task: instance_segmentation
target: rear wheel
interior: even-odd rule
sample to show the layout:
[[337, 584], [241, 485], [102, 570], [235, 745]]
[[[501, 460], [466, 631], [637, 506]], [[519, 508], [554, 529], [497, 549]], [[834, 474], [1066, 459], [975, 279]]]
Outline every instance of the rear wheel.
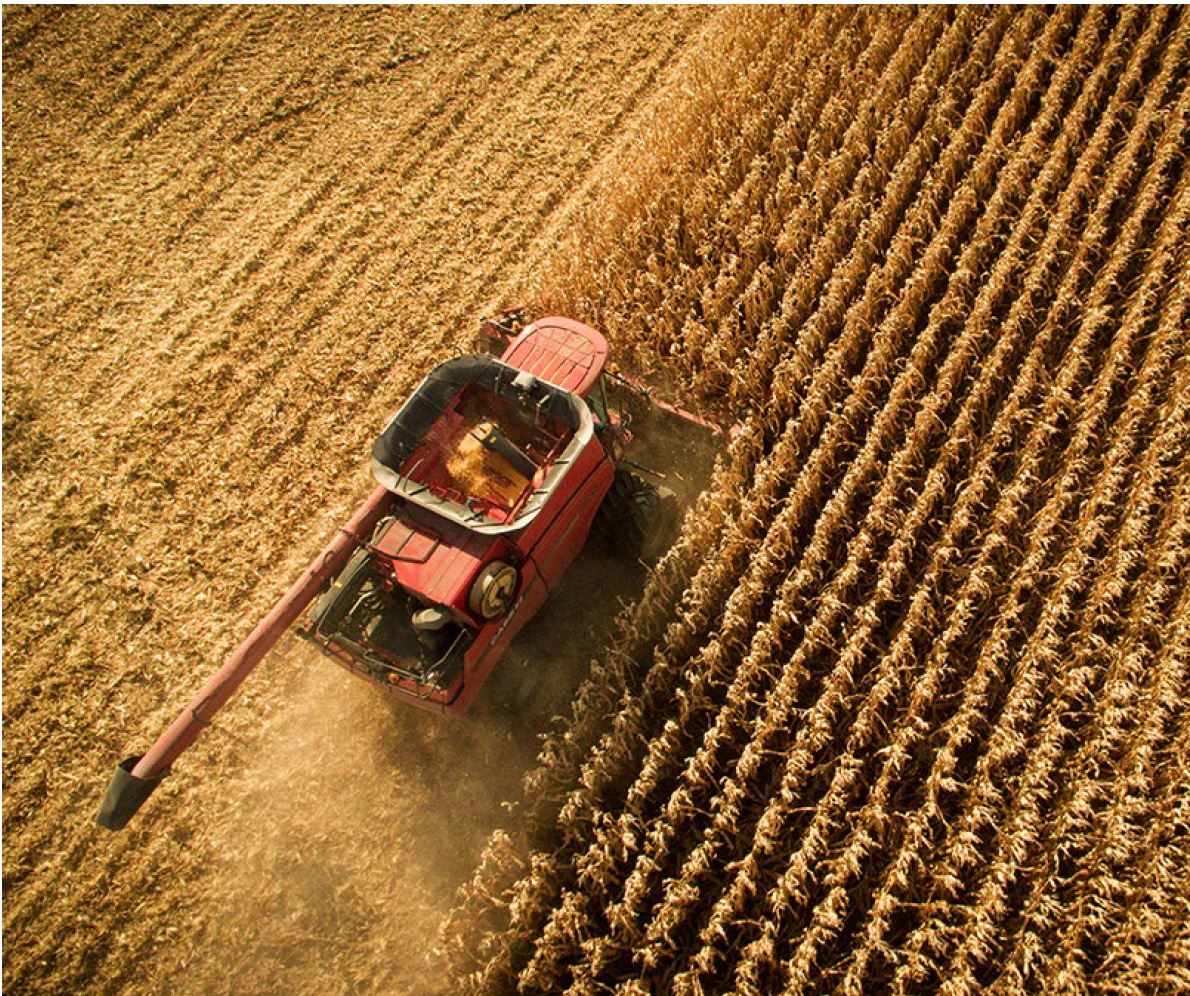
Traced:
[[677, 522], [676, 496], [669, 489], [652, 484], [629, 470], [621, 468], [616, 471], [612, 485], [597, 512], [591, 531], [602, 548], [615, 555], [651, 561], [657, 559], [672, 541]]

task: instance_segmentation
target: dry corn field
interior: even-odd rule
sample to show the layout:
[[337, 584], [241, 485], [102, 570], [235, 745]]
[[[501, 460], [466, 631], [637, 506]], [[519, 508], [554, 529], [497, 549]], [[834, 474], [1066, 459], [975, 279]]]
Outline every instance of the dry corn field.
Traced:
[[[4, 10], [4, 989], [15, 992], [813, 993], [1182, 992], [1190, 989], [1190, 191], [1187, 180], [1190, 20], [1177, 8], [933, 8], [669, 8]], [[676, 542], [630, 601], [605, 605], [555, 719], [488, 706], [458, 722], [390, 711], [367, 690], [294, 645], [276, 653], [120, 837], [89, 825], [112, 762], [155, 735], [367, 491], [366, 445], [415, 380], [466, 342], [477, 314], [518, 300], [601, 327], [620, 366], [663, 380], [686, 405], [739, 424]]]

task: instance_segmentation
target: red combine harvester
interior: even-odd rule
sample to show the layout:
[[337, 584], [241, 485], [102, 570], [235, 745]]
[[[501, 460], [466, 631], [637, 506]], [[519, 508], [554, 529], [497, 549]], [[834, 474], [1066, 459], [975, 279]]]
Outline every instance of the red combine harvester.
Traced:
[[425, 378], [380, 434], [373, 447], [371, 468], [380, 485], [334, 539], [145, 754], [128, 758], [116, 768], [96, 822], [114, 831], [124, 827], [187, 748], [282, 634], [312, 605], [297, 632], [327, 656], [399, 701], [451, 715], [465, 711], [518, 631], [529, 621], [593, 533], [614, 554], [650, 561], [667, 547], [677, 520], [675, 495], [638, 475], [624, 455], [633, 437], [631, 407], [676, 415], [683, 426], [722, 431], [690, 414], [650, 400], [647, 392], [606, 369], [607, 343], [598, 331], [567, 318], [544, 318], [522, 328], [518, 311], [483, 323], [484, 346], [500, 348], [500, 355], [467, 355], [445, 362]]

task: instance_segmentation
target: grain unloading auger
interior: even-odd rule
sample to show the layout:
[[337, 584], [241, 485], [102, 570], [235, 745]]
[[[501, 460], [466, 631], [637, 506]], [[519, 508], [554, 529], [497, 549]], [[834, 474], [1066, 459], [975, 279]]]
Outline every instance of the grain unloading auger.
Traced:
[[482, 325], [483, 345], [500, 353], [450, 359], [425, 377], [373, 445], [371, 466], [380, 485], [146, 753], [122, 760], [109, 784], [96, 821], [112, 831], [123, 828], [228, 699], [284, 633], [306, 615], [296, 632], [330, 658], [395, 699], [453, 716], [466, 710], [509, 644], [558, 583], [592, 533], [615, 555], [650, 560], [667, 548], [678, 520], [674, 493], [634, 472], [664, 478], [626, 458], [635, 425], [646, 412], [676, 419], [685, 445], [692, 429], [718, 436], [719, 427], [659, 401], [606, 368], [607, 344], [600, 332], [567, 318], [545, 318], [521, 327], [519, 312], [509, 312]]

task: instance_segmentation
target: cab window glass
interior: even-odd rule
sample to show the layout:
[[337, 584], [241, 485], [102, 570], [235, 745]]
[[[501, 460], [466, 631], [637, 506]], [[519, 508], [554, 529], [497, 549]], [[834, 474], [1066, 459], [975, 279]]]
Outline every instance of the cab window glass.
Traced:
[[603, 379], [602, 376], [587, 397], [588, 404], [594, 415], [596, 423], [601, 426], [607, 424], [608, 420], [606, 399]]

